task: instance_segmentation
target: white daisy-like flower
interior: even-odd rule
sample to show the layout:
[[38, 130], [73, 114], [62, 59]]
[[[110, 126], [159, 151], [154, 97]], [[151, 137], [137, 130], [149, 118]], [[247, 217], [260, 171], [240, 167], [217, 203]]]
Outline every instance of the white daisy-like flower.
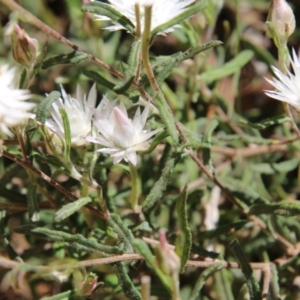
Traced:
[[36, 105], [25, 101], [31, 98], [30, 90], [19, 89], [15, 88], [15, 79], [17, 76], [15, 68], [10, 68], [6, 65], [0, 66], [0, 131], [10, 137], [14, 136], [9, 128], [22, 124], [28, 118], [32, 117], [32, 114], [28, 112]]
[[90, 136], [86, 138], [88, 141], [102, 145], [105, 147], [97, 150], [102, 153], [106, 153], [113, 157], [113, 162], [114, 164], [118, 163], [124, 159], [126, 162], [130, 161], [133, 165], [137, 165], [137, 151], [144, 151], [148, 149], [150, 145], [147, 140], [162, 129], [158, 129], [153, 131], [143, 130], [149, 113], [149, 105], [148, 103], [141, 114], [139, 106], [132, 121], [128, 116], [126, 109], [122, 102], [119, 106], [115, 106], [115, 102], [111, 102], [104, 97], [97, 109], [95, 110], [94, 123], [99, 132], [99, 136], [95, 137]]
[[73, 147], [81, 146], [88, 143], [85, 137], [91, 133], [93, 111], [92, 113], [91, 107], [94, 108], [96, 103], [97, 96], [96, 89], [96, 85], [94, 84], [91, 89], [86, 99], [86, 95], [82, 95], [80, 87], [78, 85], [77, 88], [76, 99], [70, 95], [66, 93], [64, 89], [61, 87], [62, 98], [60, 98], [52, 104], [51, 114], [51, 118], [47, 120], [45, 124], [50, 130], [54, 132], [63, 139], [65, 138], [63, 120], [61, 116], [60, 109], [63, 108], [67, 113], [70, 125], [71, 139], [71, 143]]
[[289, 104], [295, 108], [300, 111], [300, 59], [293, 48], [293, 59], [290, 55], [290, 61], [294, 74], [287, 70], [287, 75], [283, 74], [280, 70], [272, 66], [272, 68], [276, 76], [277, 77], [272, 80], [267, 79], [267, 81], [273, 85], [276, 89], [275, 91], [269, 90], [265, 91], [266, 95], [272, 98], [285, 102]]
[[[135, 5], [137, 3], [140, 7], [141, 20], [140, 21], [141, 27], [141, 31], [143, 31], [144, 23], [144, 6], [152, 6], [151, 31], [157, 27], [161, 25], [166, 23], [176, 17], [184, 11], [187, 6], [195, 2], [195, 0], [109, 0], [110, 6], [120, 12], [131, 21], [134, 26], [136, 26]], [[109, 26], [104, 28], [113, 31], [125, 29], [121, 24], [113, 22], [116, 25]], [[111, 19], [105, 16], [97, 15], [94, 17], [99, 20], [106, 21], [111, 21]], [[173, 32], [175, 27], [180, 27], [180, 25], [176, 25], [164, 31], [166, 33]]]

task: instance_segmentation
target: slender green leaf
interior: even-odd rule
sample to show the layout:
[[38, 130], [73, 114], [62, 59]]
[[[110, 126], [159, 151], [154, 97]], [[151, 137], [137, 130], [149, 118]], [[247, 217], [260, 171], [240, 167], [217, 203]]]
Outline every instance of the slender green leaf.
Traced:
[[240, 124], [245, 125], [246, 125], [255, 129], [261, 130], [273, 125], [278, 125], [282, 124], [286, 122], [291, 122], [291, 119], [288, 117], [284, 115], [279, 115], [281, 116], [277, 116], [270, 118], [266, 119], [258, 123], [252, 123], [244, 119], [241, 119], [239, 120]]
[[185, 268], [185, 265], [190, 256], [190, 252], [192, 244], [192, 235], [189, 226], [187, 212], [187, 207], [186, 203], [188, 194], [187, 191], [187, 187], [185, 186], [180, 195], [178, 199], [176, 204], [176, 208], [178, 219], [178, 220], [180, 231], [176, 238], [175, 247], [176, 245], [175, 252], [177, 253], [181, 260], [181, 265], [180, 272], [183, 273]]
[[293, 158], [293, 159], [286, 161], [278, 163], [261, 163], [250, 165], [250, 169], [254, 171], [256, 171], [262, 174], [287, 173], [295, 169], [299, 166], [300, 159], [298, 158]]
[[223, 44], [223, 42], [222, 41], [214, 40], [209, 42], [208, 43], [196, 45], [197, 46], [193, 46], [184, 52], [183, 51], [183, 55], [184, 59], [187, 59], [192, 58], [197, 55], [211, 48], [216, 47]]
[[134, 253], [132, 244], [134, 240], [133, 234], [132, 233], [130, 229], [126, 226], [124, 224], [119, 215], [112, 213], [108, 219], [107, 221], [108, 225], [110, 225], [114, 231], [122, 241], [124, 244], [125, 249], [127, 253]]
[[250, 265], [247, 260], [246, 256], [242, 248], [237, 239], [234, 239], [229, 245], [230, 248], [233, 254], [238, 261], [241, 266], [242, 271], [246, 279], [247, 286], [249, 291], [251, 300], [261, 300], [261, 294], [259, 285], [254, 275]]
[[173, 141], [174, 145], [177, 145], [179, 140], [179, 134], [175, 123], [173, 114], [168, 104], [167, 103], [165, 98], [162, 92], [158, 92], [154, 97], [155, 103], [159, 111], [159, 114], [161, 119], [165, 126]]
[[87, 70], [83, 70], [82, 72], [83, 74], [99, 84], [110, 90], [113, 90], [115, 86], [115, 84], [109, 81], [103, 77], [100, 73], [93, 71]]
[[57, 294], [53, 296], [48, 297], [44, 297], [40, 300], [66, 300], [71, 299], [72, 295], [75, 295], [76, 293], [76, 291], [74, 290], [68, 290], [68, 291]]
[[244, 50], [238, 54], [230, 61], [224, 64], [220, 67], [219, 68], [206, 71], [201, 74], [201, 79], [204, 81], [208, 84], [212, 83], [212, 82], [217, 80], [235, 73], [240, 70], [243, 66], [249, 62], [253, 56], [253, 52], [250, 50]]
[[150, 192], [146, 198], [142, 206], [142, 209], [145, 214], [149, 212], [154, 206], [162, 197], [164, 192], [166, 189], [167, 185], [170, 180], [173, 171], [177, 161], [178, 160], [174, 157], [169, 160], [166, 163], [162, 171], [161, 177], [155, 182]]
[[19, 88], [22, 89], [24, 88], [24, 86], [27, 76], [27, 71], [25, 67], [22, 72], [20, 77]]
[[[213, 120], [206, 129], [203, 138], [203, 143], [207, 144], [211, 144], [211, 138], [213, 131], [217, 128], [218, 124], [218, 122], [217, 120]], [[211, 159], [211, 152], [210, 148], [203, 148], [202, 151], [203, 157], [203, 161], [206, 166], [212, 171], [213, 171], [213, 167]]]
[[122, 94], [129, 88], [133, 81], [138, 71], [138, 69], [140, 65], [140, 58], [139, 60], [140, 55], [141, 45], [141, 41], [139, 40], [134, 42], [131, 48], [128, 61], [128, 67], [125, 72], [125, 76], [123, 80], [122, 80], [115, 86], [113, 90], [118, 94]]
[[27, 195], [27, 201], [28, 207], [29, 217], [32, 222], [36, 222], [39, 221], [39, 208], [37, 192], [37, 185], [35, 184], [30, 184], [28, 188]]
[[224, 263], [220, 262], [216, 262], [209, 267], [204, 270], [199, 277], [195, 285], [191, 294], [188, 299], [190, 300], [194, 300], [198, 299], [199, 295], [199, 294], [201, 290], [205, 284], [208, 278], [216, 272], [222, 270], [220, 269], [224, 268]]
[[88, 12], [97, 15], [101, 16], [105, 16], [112, 20], [113, 21], [118, 23], [124, 27], [126, 29], [133, 35], [135, 35], [135, 28], [131, 21], [120, 12], [118, 10], [114, 9], [111, 5], [104, 3], [94, 1], [96, 2], [90, 2], [82, 6], [81, 10], [84, 12]]
[[299, 201], [281, 201], [281, 202], [274, 204], [256, 204], [250, 207], [249, 214], [259, 215], [260, 214], [273, 214], [282, 216], [289, 217], [300, 215], [300, 205]]
[[52, 105], [56, 100], [60, 98], [61, 94], [57, 91], [53, 91], [43, 100], [37, 108], [36, 113], [36, 120], [41, 123], [44, 124], [45, 124], [49, 111], [50, 110]]
[[137, 239], [135, 239], [134, 242], [135, 249], [139, 252], [139, 254], [143, 256], [148, 265], [152, 268], [163, 284], [167, 289], [169, 291], [173, 290], [172, 289], [171, 285], [170, 278], [166, 275], [159, 269], [157, 265], [154, 257], [148, 246], [144, 241]]
[[44, 61], [42, 65], [42, 69], [46, 69], [52, 67], [56, 65], [63, 64], [77, 64], [81, 62], [90, 58], [90, 55], [88, 54], [76, 51], [73, 51], [73, 52], [66, 54], [62, 54], [54, 56]]
[[92, 200], [90, 197], [84, 197], [72, 202], [65, 205], [55, 213], [54, 220], [56, 222], [60, 222], [65, 219], [79, 210], [84, 206], [89, 203], [93, 201]]
[[118, 281], [125, 295], [128, 299], [137, 300], [142, 300], [141, 294], [139, 292], [136, 288], [134, 284], [128, 274], [128, 271], [126, 265], [122, 262], [114, 264], [114, 268], [115, 268], [118, 279]]
[[67, 160], [68, 162], [70, 159], [70, 154], [72, 141], [71, 135], [72, 137], [71, 131], [69, 119], [66, 111], [64, 108], [60, 108], [59, 111], [61, 115], [63, 121], [64, 133], [65, 149], [64, 153]]
[[227, 235], [231, 233], [235, 232], [241, 229], [245, 228], [245, 226], [250, 222], [246, 221], [240, 221], [232, 223], [229, 224], [221, 225], [214, 229], [206, 231], [200, 231], [199, 233], [199, 237], [200, 239], [215, 238], [221, 235]]
[[76, 248], [76, 246], [84, 246], [84, 249], [89, 250], [88, 253], [95, 251], [100, 252], [104, 252], [117, 254], [121, 254], [122, 252], [119, 247], [115, 246], [109, 246], [103, 245], [98, 243], [92, 239], [86, 239], [83, 235], [79, 234], [70, 234], [62, 231], [52, 230], [47, 228], [41, 227], [37, 227], [30, 225], [25, 225], [13, 228], [14, 232], [21, 233], [31, 234], [39, 238], [45, 239], [49, 241], [59, 242], [63, 242], [67, 243], [71, 246]]

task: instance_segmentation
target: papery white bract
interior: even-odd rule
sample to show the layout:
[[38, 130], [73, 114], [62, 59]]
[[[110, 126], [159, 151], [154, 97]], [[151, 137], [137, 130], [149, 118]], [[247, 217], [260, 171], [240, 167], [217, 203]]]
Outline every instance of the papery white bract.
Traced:
[[74, 147], [83, 145], [87, 143], [85, 136], [91, 133], [93, 112], [91, 111], [90, 107], [95, 107], [97, 97], [96, 90], [96, 85], [94, 84], [91, 89], [86, 100], [86, 95], [82, 95], [79, 85], [77, 88], [76, 99], [66, 93], [64, 89], [61, 87], [62, 98], [60, 98], [52, 104], [51, 114], [51, 118], [47, 120], [45, 124], [50, 130], [54, 132], [63, 139], [65, 138], [63, 120], [60, 112], [60, 108], [65, 109], [69, 119], [71, 135], [71, 143]]
[[96, 128], [99, 132], [99, 136], [95, 137], [90, 136], [86, 138], [88, 141], [105, 146], [97, 151], [109, 154], [114, 158], [113, 162], [114, 164], [118, 163], [124, 159], [126, 162], [130, 162], [135, 166], [137, 163], [137, 151], [146, 151], [150, 146], [147, 140], [162, 129], [158, 129], [153, 131], [148, 131], [143, 129], [147, 119], [149, 111], [149, 104], [146, 105], [142, 114], [138, 108], [132, 121], [128, 116], [126, 109], [122, 103], [118, 106], [116, 106], [104, 97], [99, 106], [95, 111], [94, 124]]
[[0, 66], [0, 131], [9, 136], [13, 136], [12, 132], [8, 129], [23, 123], [28, 118], [32, 117], [32, 114], [28, 112], [36, 105], [25, 101], [31, 98], [30, 91], [21, 89], [14, 88], [15, 86], [15, 79], [17, 76], [16, 71], [13, 67], [9, 69], [7, 65]]
[[287, 75], [283, 74], [278, 68], [272, 67], [273, 70], [277, 78], [273, 78], [273, 80], [268, 80], [268, 82], [272, 84], [277, 90], [273, 91], [269, 90], [264, 92], [269, 96], [273, 98], [287, 103], [294, 107], [300, 111], [300, 60], [294, 49], [293, 51], [293, 58], [290, 56], [290, 60], [294, 74], [288, 71]]
[[[166, 23], [181, 14], [187, 6], [195, 2], [195, 0], [109, 0], [110, 4], [113, 8], [117, 10], [130, 20], [134, 26], [136, 26], [135, 5], [136, 4], [140, 5], [140, 10], [141, 18], [140, 22], [143, 32], [144, 20], [144, 6], [152, 6], [152, 10], [151, 31], [155, 28], [161, 25]], [[126, 29], [120, 24], [115, 22], [115, 25], [109, 26], [104, 28], [113, 31], [122, 29]], [[105, 16], [95, 15], [95, 19], [106, 21], [112, 20]], [[178, 24], [164, 31], [166, 33], [171, 32], [177, 27], [181, 27]]]

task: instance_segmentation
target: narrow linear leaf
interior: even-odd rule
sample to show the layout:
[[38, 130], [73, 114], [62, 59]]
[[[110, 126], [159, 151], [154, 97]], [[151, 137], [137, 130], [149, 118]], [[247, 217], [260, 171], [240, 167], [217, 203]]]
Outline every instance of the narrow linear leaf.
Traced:
[[56, 65], [63, 64], [77, 64], [81, 62], [90, 58], [90, 55], [88, 54], [76, 51], [73, 51], [73, 52], [66, 54], [62, 54], [54, 56], [44, 61], [42, 65], [42, 69], [46, 69], [52, 67]]
[[[206, 129], [204, 133], [203, 139], [203, 143], [211, 144], [211, 140], [213, 131], [217, 128], [218, 124], [219, 124], [217, 120], [213, 120]], [[209, 171], [213, 171], [213, 167], [211, 159], [211, 152], [210, 148], [203, 148], [202, 150], [203, 160], [204, 164], [211, 170]]]
[[212, 83], [212, 82], [217, 80], [235, 73], [240, 70], [243, 66], [249, 62], [253, 56], [253, 52], [250, 50], [244, 50], [237, 55], [230, 61], [222, 65], [222, 67], [204, 72], [201, 75], [201, 79], [207, 83], [208, 84]]
[[270, 118], [268, 118], [258, 123], [252, 123], [245, 119], [240, 119], [239, 122], [242, 125], [246, 125], [255, 129], [261, 130], [273, 125], [280, 125], [286, 122], [291, 122], [291, 118], [287, 117], [284, 115], [279, 115], [281, 116], [277, 116]]
[[118, 281], [126, 297], [133, 300], [142, 300], [141, 294], [139, 292], [136, 288], [134, 284], [128, 275], [128, 271], [126, 265], [122, 262], [114, 264], [114, 267], [116, 271], [116, 274], [118, 278]]
[[166, 58], [156, 60], [152, 65], [153, 71], [155, 75], [156, 80], [159, 84], [163, 82], [171, 73], [176, 66], [182, 61], [187, 59], [192, 58], [197, 55], [204, 51], [216, 46], [220, 45], [223, 43], [220, 41], [211, 41], [211, 42], [204, 44], [194, 46], [190, 48], [184, 52], [180, 52], [170, 56]]
[[49, 111], [50, 110], [52, 105], [56, 100], [60, 98], [61, 94], [57, 91], [53, 91], [45, 98], [37, 108], [36, 113], [36, 120], [41, 123], [44, 124], [45, 124]]
[[159, 111], [159, 115], [165, 126], [173, 141], [174, 145], [177, 145], [179, 140], [179, 134], [177, 129], [175, 123], [172, 111], [167, 103], [165, 98], [162, 92], [158, 92], [154, 98], [155, 99], [155, 103]]
[[177, 161], [178, 160], [174, 157], [167, 161], [162, 171], [161, 177], [155, 182], [150, 192], [146, 198], [142, 206], [143, 213], [147, 214], [162, 197], [164, 192], [166, 189], [167, 185], [170, 180], [173, 171]]
[[30, 225], [24, 225], [18, 227], [12, 228], [15, 232], [23, 234], [31, 234], [39, 238], [45, 239], [49, 241], [70, 243], [69, 245], [76, 248], [76, 245], [82, 246], [86, 249], [90, 248], [92, 250], [100, 252], [104, 252], [116, 254], [120, 254], [123, 252], [116, 246], [108, 246], [97, 243], [95, 240], [86, 238], [80, 234], [74, 234], [74, 235], [61, 231], [53, 230], [46, 228], [41, 227], [37, 227]]
[[274, 204], [256, 204], [252, 206], [251, 207], [249, 211], [249, 215], [256, 214], [254, 215], [265, 214], [273, 214], [288, 217], [297, 216], [295, 215], [300, 215], [300, 205], [299, 201], [281, 201], [281, 202]]
[[261, 300], [261, 294], [259, 285], [254, 275], [250, 265], [247, 260], [246, 256], [242, 248], [237, 239], [234, 239], [229, 245], [230, 248], [233, 254], [238, 261], [241, 266], [242, 271], [244, 275], [246, 278], [246, 282], [250, 295], [251, 300]]
[[175, 251], [181, 259], [181, 263], [180, 272], [183, 273], [185, 268], [185, 265], [190, 256], [190, 252], [192, 244], [192, 235], [189, 226], [187, 214], [187, 207], [186, 203], [188, 194], [187, 191], [187, 186], [185, 186], [178, 199], [176, 205], [176, 209], [177, 213], [180, 232], [177, 237], [175, 243]]
[[137, 250], [139, 254], [143, 256], [148, 265], [152, 268], [163, 284], [167, 289], [170, 292], [172, 290], [172, 286], [170, 280], [170, 278], [163, 273], [158, 267], [156, 263], [155, 259], [151, 251], [148, 246], [144, 241], [135, 238], [134, 243], [135, 249]]
[[121, 14], [118, 10], [114, 9], [111, 5], [105, 3], [99, 2], [90, 2], [82, 6], [81, 10], [84, 12], [88, 12], [97, 15], [101, 16], [105, 16], [114, 21], [120, 24], [126, 29], [133, 35], [135, 35], [135, 28], [134, 26], [128, 18]]
[[26, 80], [27, 75], [27, 71], [26, 68], [24, 68], [20, 76], [19, 87], [19, 89], [23, 89], [24, 84]]
[[29, 217], [32, 222], [36, 222], [39, 221], [39, 208], [37, 192], [37, 185], [35, 184], [30, 184], [29, 188], [28, 186], [27, 197], [27, 201], [28, 207]]
[[202, 0], [184, 10], [184, 12], [180, 14], [171, 20], [153, 29], [151, 33], [152, 37], [153, 37], [158, 34], [158, 33], [163, 32], [167, 29], [187, 19], [191, 16], [202, 10], [206, 7], [207, 3], [205, 0]]
[[192, 58], [197, 55], [211, 48], [216, 47], [223, 44], [223, 42], [218, 40], [214, 40], [207, 43], [197, 45], [190, 48], [184, 52], [183, 53], [183, 60], [187, 59]]
[[300, 159], [298, 158], [293, 158], [293, 159], [286, 161], [278, 163], [257, 163], [259, 164], [250, 165], [250, 169], [254, 171], [258, 172], [262, 174], [287, 173], [295, 169], [299, 166]]
[[150, 153], [155, 149], [157, 145], [161, 143], [167, 136], [168, 138], [168, 133], [164, 130], [161, 131], [157, 134], [156, 134], [154, 139], [153, 139], [149, 148], [145, 151], [143, 151], [144, 154], [149, 153]]
[[222, 225], [221, 225], [214, 229], [206, 231], [200, 231], [199, 233], [199, 237], [202, 241], [202, 239], [211, 238], [217, 237], [221, 235], [227, 235], [231, 233], [235, 232], [245, 227], [245, 226], [250, 223], [247, 221], [238, 221], [238, 222]]
[[195, 300], [199, 298], [199, 294], [201, 290], [205, 284], [208, 278], [216, 272], [222, 270], [220, 269], [224, 268], [224, 264], [221, 262], [216, 262], [209, 267], [204, 270], [199, 277], [195, 285], [191, 294], [188, 299], [191, 300]]
[[71, 136], [71, 131], [69, 119], [66, 110], [63, 108], [59, 108], [59, 111], [61, 115], [63, 121], [64, 135], [65, 144], [66, 146], [64, 150], [66, 159], [67, 157], [67, 161], [71, 160], [70, 159], [71, 143], [72, 145]]
[[115, 232], [122, 241], [124, 244], [125, 251], [128, 253], [134, 253], [132, 244], [134, 240], [133, 234], [132, 233], [130, 229], [126, 226], [124, 224], [119, 215], [112, 213], [108, 219], [107, 221], [109, 226], [111, 226]]
[[56, 222], [60, 222], [65, 219], [79, 210], [84, 206], [89, 203], [93, 201], [92, 200], [90, 197], [84, 197], [72, 202], [65, 205], [55, 213], [54, 220]]
[[61, 293], [58, 294], [53, 296], [48, 297], [44, 297], [40, 299], [42, 300], [66, 300], [70, 299], [71, 296], [76, 294], [76, 291], [74, 290], [68, 290], [68, 291]]
[[100, 73], [93, 71], [87, 70], [83, 70], [82, 72], [83, 74], [99, 84], [106, 88], [110, 90], [113, 90], [115, 86], [115, 84], [109, 81], [103, 77]]
[[129, 88], [133, 81], [138, 71], [138, 70], [140, 63], [140, 59], [141, 41], [139, 40], [134, 42], [131, 48], [128, 61], [128, 67], [125, 72], [125, 78], [118, 83], [113, 89], [116, 93], [121, 94], [122, 94]]
[[277, 299], [275, 300], [281, 299], [280, 295], [280, 291], [279, 280], [278, 271], [275, 265], [273, 263], [271, 264], [270, 265], [270, 271], [272, 275], [271, 278], [270, 289], [270, 293], [272, 298], [270, 299]]

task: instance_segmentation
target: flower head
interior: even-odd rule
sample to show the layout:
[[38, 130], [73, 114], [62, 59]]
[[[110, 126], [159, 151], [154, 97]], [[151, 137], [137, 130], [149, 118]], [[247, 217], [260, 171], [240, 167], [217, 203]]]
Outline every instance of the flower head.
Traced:
[[16, 69], [12, 68], [9, 69], [7, 65], [0, 66], [0, 125], [0, 131], [7, 135], [11, 137], [13, 135], [9, 128], [13, 127], [22, 123], [27, 119], [32, 116], [29, 112], [35, 105], [35, 104], [24, 101], [28, 100], [31, 96], [28, 90], [19, 89], [15, 88]]
[[46, 121], [46, 126], [64, 140], [64, 136], [65, 138], [63, 120], [60, 111], [61, 108], [65, 109], [69, 119], [71, 135], [71, 144], [76, 147], [77, 146], [81, 146], [87, 143], [85, 136], [91, 133], [92, 123], [92, 117], [93, 113], [89, 107], [95, 107], [97, 95], [96, 94], [96, 85], [94, 84], [91, 89], [86, 100], [86, 95], [83, 96], [79, 86], [77, 86], [77, 90], [76, 99], [71, 96], [67, 94], [63, 88], [61, 87], [62, 97], [52, 104], [51, 118]]
[[132, 121], [128, 116], [126, 109], [122, 103], [118, 106], [116, 106], [104, 97], [99, 106], [95, 111], [94, 123], [99, 132], [99, 137], [94, 137], [90, 136], [86, 138], [88, 141], [102, 145], [104, 148], [97, 150], [100, 152], [110, 154], [110, 156], [114, 158], [114, 164], [118, 163], [124, 159], [126, 162], [130, 162], [135, 166], [137, 162], [137, 158], [136, 151], [143, 151], [149, 149], [149, 143], [146, 141], [160, 130], [148, 131], [143, 129], [147, 119], [149, 111], [149, 105], [148, 103], [141, 115], [140, 108], [138, 108]]
[[[139, 5], [140, 9], [140, 22], [143, 32], [144, 20], [144, 6], [152, 6], [152, 11], [151, 30], [161, 25], [166, 23], [182, 13], [187, 6], [195, 2], [195, 0], [136, 0], [109, 0], [110, 6], [122, 13], [126, 17], [131, 21], [134, 26], [136, 26], [135, 4]], [[104, 28], [113, 31], [122, 29], [126, 29], [120, 24], [115, 22], [115, 25], [109, 26]], [[96, 19], [106, 21], [112, 20], [106, 16], [96, 15]], [[165, 34], [166, 33], [173, 31], [175, 27], [179, 27], [179, 24], [165, 30]]]
[[293, 57], [294, 58], [290, 57], [290, 61], [294, 74], [287, 70], [287, 76], [278, 69], [272, 66], [272, 68], [277, 78], [273, 78], [273, 80], [268, 80], [268, 82], [272, 84], [277, 90], [273, 91], [268, 90], [264, 92], [269, 96], [273, 98], [287, 103], [294, 107], [300, 111], [300, 60], [294, 49], [293, 52]]

